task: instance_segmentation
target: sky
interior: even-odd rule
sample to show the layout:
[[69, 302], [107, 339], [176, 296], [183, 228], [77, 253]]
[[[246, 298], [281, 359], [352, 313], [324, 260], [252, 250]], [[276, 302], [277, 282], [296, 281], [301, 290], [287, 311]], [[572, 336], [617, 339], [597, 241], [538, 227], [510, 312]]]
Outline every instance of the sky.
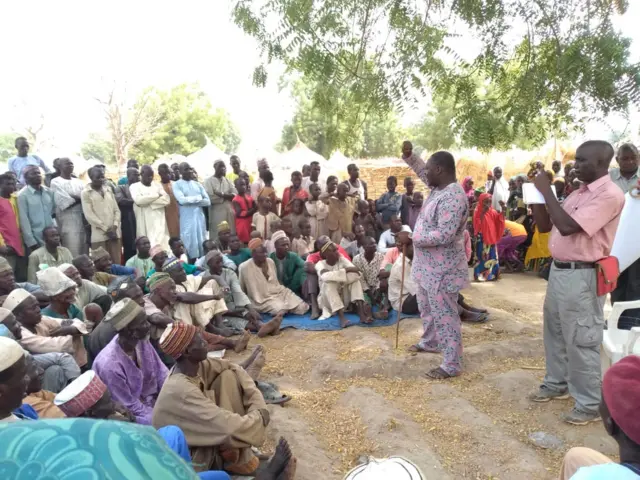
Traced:
[[[251, 82], [253, 69], [259, 62], [257, 43], [235, 26], [230, 18], [230, 0], [184, 0], [177, 2], [166, 0], [96, 0], [92, 1], [64, 0], [23, 0], [19, 2], [0, 1], [0, 15], [3, 20], [3, 40], [0, 46], [4, 68], [0, 82], [0, 132], [10, 131], [12, 127], [44, 116], [46, 133], [61, 150], [76, 151], [89, 132], [105, 130], [104, 116], [95, 98], [102, 95], [113, 82], [124, 85], [131, 96], [147, 86], [166, 88], [182, 83], [198, 82], [211, 99], [214, 106], [225, 108], [240, 129], [243, 140], [241, 150], [268, 150], [278, 142], [283, 124], [293, 115], [294, 104], [287, 91], [279, 92], [277, 84], [283, 69], [282, 65], [269, 68], [270, 80], [266, 88], [255, 88]], [[633, 57], [640, 61], [640, 32], [635, 19], [640, 18], [640, 2], [632, 2], [629, 12], [617, 22], [624, 34], [634, 38]], [[419, 111], [406, 113], [405, 123], [419, 116]], [[606, 127], [594, 125], [594, 134]], [[613, 120], [614, 127], [620, 128], [620, 122]]]

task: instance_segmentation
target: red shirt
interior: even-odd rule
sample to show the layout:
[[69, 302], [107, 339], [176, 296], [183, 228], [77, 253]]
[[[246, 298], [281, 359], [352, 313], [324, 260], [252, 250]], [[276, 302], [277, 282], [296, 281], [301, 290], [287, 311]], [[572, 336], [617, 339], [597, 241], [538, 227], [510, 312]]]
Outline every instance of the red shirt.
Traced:
[[[320, 252], [316, 252], [311, 254], [306, 258], [306, 262], [309, 262], [315, 265], [316, 264], [322, 259], [321, 256]], [[339, 253], [345, 258], [350, 261], [351, 261], [351, 259], [347, 253], [341, 246], [337, 245], [336, 246], [337, 248]]]

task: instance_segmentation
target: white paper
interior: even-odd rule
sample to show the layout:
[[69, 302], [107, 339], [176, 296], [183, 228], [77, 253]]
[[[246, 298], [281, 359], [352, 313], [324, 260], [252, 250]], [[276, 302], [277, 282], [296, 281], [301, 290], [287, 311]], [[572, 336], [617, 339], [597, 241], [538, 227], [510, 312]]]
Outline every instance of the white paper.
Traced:
[[619, 264], [619, 270], [621, 273], [625, 270], [640, 257], [640, 243], [638, 239], [640, 235], [640, 224], [637, 219], [640, 218], [640, 199], [632, 197], [628, 192], [625, 196], [625, 203], [623, 208], [611, 251], [611, 255], [617, 257]]
[[[522, 187], [523, 193], [523, 202], [528, 205], [533, 204], [544, 204], [546, 203], [543, 196], [535, 186], [533, 183], [524, 183]], [[557, 198], [555, 187], [554, 185], [551, 185], [551, 189], [554, 195]]]
[[210, 358], [223, 358], [225, 354], [226, 350], [224, 348], [223, 350], [213, 351], [208, 352], [207, 357]]

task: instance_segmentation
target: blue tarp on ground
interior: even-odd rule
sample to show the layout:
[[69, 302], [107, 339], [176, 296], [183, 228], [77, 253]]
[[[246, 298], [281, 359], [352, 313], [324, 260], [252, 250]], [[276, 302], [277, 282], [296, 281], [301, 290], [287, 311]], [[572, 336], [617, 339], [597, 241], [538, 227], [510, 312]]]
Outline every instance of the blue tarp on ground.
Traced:
[[[322, 331], [341, 330], [340, 323], [338, 316], [333, 316], [325, 320], [314, 320], [310, 319], [310, 314], [302, 315], [297, 315], [288, 314], [284, 318], [280, 329], [289, 328], [293, 328], [312, 331]], [[392, 310], [386, 320], [380, 320], [374, 319], [373, 323], [369, 324], [361, 324], [357, 314], [349, 313], [344, 315], [349, 321], [348, 327], [356, 325], [366, 327], [376, 327], [389, 326], [396, 323], [397, 316], [397, 312]], [[265, 320], [271, 319], [271, 315], [264, 315]]]

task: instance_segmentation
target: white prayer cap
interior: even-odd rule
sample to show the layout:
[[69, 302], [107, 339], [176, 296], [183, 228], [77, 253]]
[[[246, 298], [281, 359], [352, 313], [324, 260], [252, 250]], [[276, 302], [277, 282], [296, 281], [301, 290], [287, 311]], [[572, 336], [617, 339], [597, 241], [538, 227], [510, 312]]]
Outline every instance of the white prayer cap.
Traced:
[[378, 459], [370, 457], [367, 463], [357, 466], [346, 475], [344, 480], [425, 480], [425, 478], [416, 465], [404, 458], [400, 457], [391, 457], [384, 459]]
[[12, 291], [7, 297], [2, 305], [4, 308], [13, 312], [23, 301], [32, 296], [30, 293], [23, 289], [19, 288]]
[[403, 232], [411, 234], [412, 232], [412, 230], [410, 226], [406, 225], [402, 225], [402, 227], [400, 231], [396, 233], [392, 233], [392, 236], [396, 236], [398, 233], [402, 233]]
[[6, 308], [0, 307], [0, 323], [3, 323], [4, 321], [8, 316], [13, 314], [12, 311]]
[[13, 366], [20, 358], [24, 357], [25, 352], [22, 348], [16, 341], [6, 337], [0, 337], [0, 372], [4, 371]]
[[40, 286], [44, 294], [50, 297], [57, 295], [71, 288], [76, 288], [77, 286], [74, 281], [69, 278], [57, 267], [50, 267], [36, 273], [38, 285]]
[[288, 238], [285, 232], [281, 230], [277, 230], [279, 231], [274, 232], [271, 237], [271, 241], [272, 241], [274, 245], [276, 242], [277, 241], [284, 238]]
[[75, 268], [74, 265], [73, 265], [69, 263], [66, 263], [59, 265], [57, 268], [63, 273], [70, 268]]
[[78, 377], [74, 380], [55, 396], [53, 403], [64, 412], [67, 417], [79, 417], [98, 402], [107, 390], [106, 386], [97, 375], [95, 371], [89, 370]]

